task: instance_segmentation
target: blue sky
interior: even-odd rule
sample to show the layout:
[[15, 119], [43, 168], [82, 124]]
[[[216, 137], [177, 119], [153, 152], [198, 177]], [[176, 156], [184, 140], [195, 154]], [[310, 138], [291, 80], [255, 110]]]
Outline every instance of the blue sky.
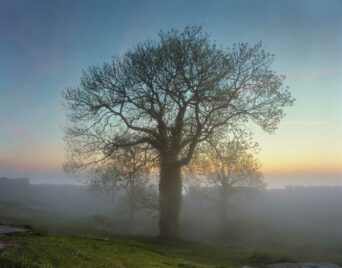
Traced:
[[276, 55], [273, 69], [287, 76], [286, 82], [297, 101], [294, 107], [287, 109], [287, 115], [274, 135], [265, 134], [256, 128], [256, 140], [260, 142], [262, 151], [260, 156], [268, 185], [275, 186], [290, 184], [342, 184], [342, 77], [342, 1], [306, 0], [212, 1], [73, 1], [1, 0], [0, 6], [0, 176], [27, 176], [38, 181], [45, 180], [71, 182], [61, 170], [64, 159], [63, 127], [66, 123], [60, 93], [68, 86], [77, 85], [83, 68], [109, 60], [112, 56], [121, 54], [138, 42], [150, 37], [154, 37], [160, 29], [183, 28], [187, 25], [201, 24], [216, 42], [224, 48], [238, 42], [256, 43], [261, 40], [266, 48]]

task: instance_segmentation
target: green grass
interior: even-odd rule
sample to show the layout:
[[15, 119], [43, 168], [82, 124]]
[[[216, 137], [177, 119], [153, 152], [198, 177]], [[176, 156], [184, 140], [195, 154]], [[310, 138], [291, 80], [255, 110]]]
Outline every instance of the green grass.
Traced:
[[173, 241], [156, 239], [140, 238], [131, 239], [121, 238], [107, 240], [103, 239], [75, 237], [56, 235], [37, 236], [29, 234], [20, 234], [22, 235], [0, 236], [0, 240], [11, 244], [12, 248], [4, 253], [0, 258], [0, 267], [134, 267], [199, 267], [240, 267], [245, 263], [243, 259], [236, 255], [222, 251], [200, 243], [184, 241]]
[[241, 267], [245, 265], [251, 265], [255, 267], [261, 267], [271, 263], [296, 261], [305, 262], [334, 262], [341, 265], [342, 258], [339, 248], [331, 248], [325, 252], [311, 244], [306, 247], [278, 248], [269, 248], [266, 243], [261, 243], [257, 246], [226, 245], [222, 246], [201, 243], [183, 240], [166, 240], [155, 238], [126, 236], [113, 236], [109, 238], [101, 238], [46, 234], [45, 228], [34, 228], [31, 233], [24, 234], [0, 235], [0, 240], [10, 245], [10, 249], [0, 256], [0, 267], [28, 268], [35, 267], [117, 267], [121, 268], [128, 267], [186, 267], [190, 268], [201, 267]]

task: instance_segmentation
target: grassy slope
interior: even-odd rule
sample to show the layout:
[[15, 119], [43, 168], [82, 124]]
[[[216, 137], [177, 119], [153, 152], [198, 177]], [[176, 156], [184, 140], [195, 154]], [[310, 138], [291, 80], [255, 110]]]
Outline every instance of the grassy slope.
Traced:
[[122, 239], [105, 240], [92, 238], [84, 238], [55, 235], [40, 236], [26, 235], [17, 235], [13, 236], [0, 236], [0, 240], [13, 244], [13, 248], [9, 250], [0, 257], [0, 267], [20, 267], [162, 267], [235, 267], [243, 265], [243, 260], [234, 255], [234, 259], [229, 255], [205, 245], [191, 242], [171, 241], [166, 241], [155, 239], [138, 239], [134, 240]]
[[[341, 263], [340, 251], [335, 253], [323, 254], [319, 251], [315, 252], [315, 248], [312, 244], [304, 249], [298, 248], [296, 254], [283, 254], [279, 252], [266, 250], [262, 244], [257, 248], [221, 247], [186, 241], [178, 241], [162, 240], [155, 238], [143, 238], [139, 237], [104, 239], [54, 235], [39, 236], [30, 234], [18, 234], [8, 236], [0, 235], [0, 240], [13, 246], [0, 257], [0, 267], [162, 267], [241, 267], [245, 265], [262, 266], [269, 263], [289, 261], [289, 259], [301, 261], [327, 261]], [[307, 251], [311, 252], [310, 256], [306, 256]], [[317, 259], [312, 256], [317, 253]]]
[[90, 238], [51, 234], [43, 236], [28, 234], [16, 234], [14, 235], [0, 235], [0, 241], [12, 245], [10, 249], [0, 256], [0, 267], [162, 267], [240, 267], [244, 265], [262, 266], [269, 263], [288, 261], [316, 262], [335, 262], [342, 265], [341, 248], [332, 247], [329, 251], [324, 251], [320, 248], [316, 248], [313, 243], [304, 247], [293, 247], [286, 250], [278, 250], [274, 245], [271, 249], [267, 244], [263, 243], [255, 247], [228, 246], [222, 247], [187, 241], [173, 241], [142, 237], [114, 237], [110, 239]]

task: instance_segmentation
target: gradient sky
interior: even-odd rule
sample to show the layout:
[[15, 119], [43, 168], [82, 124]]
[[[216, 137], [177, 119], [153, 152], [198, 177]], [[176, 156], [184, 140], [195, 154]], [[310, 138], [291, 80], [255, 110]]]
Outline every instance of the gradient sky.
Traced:
[[65, 155], [62, 129], [66, 121], [61, 102], [61, 92], [68, 86], [77, 85], [83, 68], [110, 60], [111, 56], [123, 53], [133, 45], [149, 36], [153, 38], [160, 29], [182, 28], [188, 25], [201, 24], [217, 43], [225, 47], [237, 42], [248, 42], [253, 44], [261, 40], [269, 51], [276, 54], [274, 69], [287, 76], [286, 82], [296, 100], [294, 107], [286, 109], [287, 115], [273, 135], [263, 133], [257, 126], [255, 139], [260, 143], [262, 149], [259, 157], [262, 162], [266, 181], [271, 188], [286, 185], [331, 185], [342, 184], [342, 1], [305, 0], [213, 1], [103, 1], [70, 0], [62, 1], [12, 0], [0, 0], [0, 176], [19, 177], [29, 177], [35, 182], [75, 182], [62, 172], [62, 165]]

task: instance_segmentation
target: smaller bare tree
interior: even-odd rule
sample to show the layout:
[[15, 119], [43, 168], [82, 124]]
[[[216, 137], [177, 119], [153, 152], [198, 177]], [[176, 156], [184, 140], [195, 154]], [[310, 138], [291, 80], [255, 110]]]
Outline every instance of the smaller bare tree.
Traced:
[[128, 205], [128, 218], [131, 230], [133, 225], [136, 211], [139, 209], [144, 208], [157, 209], [156, 204], [158, 199], [156, 191], [151, 183], [150, 171], [152, 166], [148, 154], [147, 149], [136, 146], [122, 149], [117, 151], [110, 160], [106, 162], [103, 166], [97, 168], [94, 172], [94, 176], [91, 181], [90, 188], [93, 190], [102, 190], [108, 194], [115, 194], [121, 191], [124, 191], [124, 200]]
[[232, 139], [223, 139], [211, 140], [201, 146], [197, 152], [196, 156], [191, 168], [195, 174], [202, 176], [210, 187], [214, 188], [216, 195], [209, 197], [217, 204], [219, 219], [219, 235], [223, 238], [227, 236], [228, 210], [228, 200], [232, 193], [239, 191], [240, 192], [254, 188], [262, 188], [266, 185], [263, 181], [259, 163], [254, 156], [258, 151], [258, 144], [253, 142], [250, 137], [246, 132], [241, 132]]

